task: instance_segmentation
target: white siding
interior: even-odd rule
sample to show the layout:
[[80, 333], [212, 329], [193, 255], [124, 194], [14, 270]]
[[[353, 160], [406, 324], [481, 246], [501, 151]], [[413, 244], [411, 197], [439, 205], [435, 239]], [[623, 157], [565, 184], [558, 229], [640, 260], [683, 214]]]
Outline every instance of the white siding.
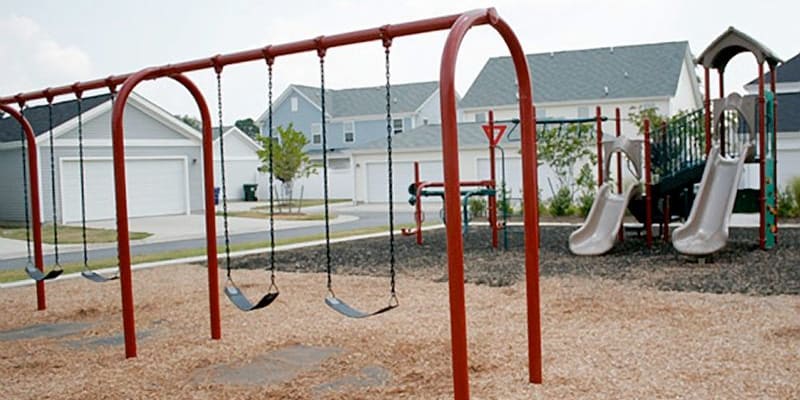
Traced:
[[680, 111], [688, 111], [695, 110], [702, 107], [702, 100], [700, 97], [697, 80], [693, 66], [690, 66], [684, 63], [680, 75], [675, 95], [670, 100], [670, 105], [669, 114], [672, 115]]

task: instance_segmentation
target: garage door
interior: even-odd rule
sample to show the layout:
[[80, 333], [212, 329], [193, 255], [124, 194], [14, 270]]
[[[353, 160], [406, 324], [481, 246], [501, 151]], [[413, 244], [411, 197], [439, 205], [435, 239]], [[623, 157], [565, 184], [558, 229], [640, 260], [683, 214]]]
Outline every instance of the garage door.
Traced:
[[[376, 162], [374, 163], [367, 163], [367, 176], [366, 189], [367, 197], [366, 201], [370, 203], [388, 202], [388, 174], [386, 162]], [[409, 195], [407, 191], [408, 187], [414, 180], [413, 162], [395, 162], [393, 165], [393, 195], [395, 202], [407, 202]], [[424, 161], [420, 163], [420, 174], [421, 180], [438, 181], [443, 181], [443, 170], [441, 161]]]
[[[252, 160], [226, 160], [225, 170], [226, 176], [226, 180], [227, 196], [229, 200], [242, 200], [244, 196], [243, 184], [257, 184], [259, 175], [258, 168], [260, 164], [258, 159]], [[215, 186], [221, 187], [220, 161], [215, 161]]]
[[[522, 198], [522, 177], [521, 158], [506, 158], [506, 184], [511, 198]], [[551, 198], [554, 190], [558, 190], [559, 185], [557, 176], [547, 164], [541, 164], [538, 168], [538, 184], [541, 191], [541, 196], [543, 200]], [[480, 158], [477, 161], [478, 173], [479, 179], [489, 179], [490, 175], [490, 167], [488, 158]], [[496, 177], [499, 185], [502, 178], [502, 168], [500, 164], [500, 159], [498, 156], [496, 167]]]
[[[188, 213], [187, 179], [186, 162], [185, 158], [162, 158], [158, 159], [126, 159], [126, 174], [129, 217], [135, 217], [182, 214]], [[106, 157], [102, 159], [88, 159], [84, 161], [85, 176], [86, 220], [115, 219], [115, 203], [112, 161]], [[74, 159], [62, 159], [60, 176], [61, 182], [62, 216], [64, 222], [78, 222], [81, 218], [79, 161]]]

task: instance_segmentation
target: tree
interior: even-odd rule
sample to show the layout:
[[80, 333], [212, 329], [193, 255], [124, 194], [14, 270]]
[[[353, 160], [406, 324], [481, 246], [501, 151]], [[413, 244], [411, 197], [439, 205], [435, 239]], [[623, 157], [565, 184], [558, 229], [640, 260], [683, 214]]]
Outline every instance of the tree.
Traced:
[[175, 115], [175, 117], [179, 119], [184, 123], [199, 131], [202, 131], [202, 123], [196, 118], [192, 116], [188, 115]]
[[235, 126], [240, 130], [253, 139], [257, 138], [259, 136], [260, 130], [252, 118], [248, 118], [244, 119], [240, 119], [235, 122]]
[[273, 169], [270, 169], [269, 160], [270, 140], [268, 136], [257, 136], [263, 149], [257, 152], [262, 164], [259, 171], [270, 173], [282, 183], [284, 194], [291, 205], [293, 184], [296, 179], [306, 177], [316, 173], [316, 169], [312, 163], [309, 156], [302, 150], [309, 141], [302, 132], [294, 129], [291, 123], [285, 128], [281, 126], [277, 127], [277, 137], [273, 138], [272, 146], [273, 156]]
[[[591, 171], [591, 166], [597, 162], [597, 156], [592, 145], [595, 139], [592, 133], [592, 124], [571, 124], [564, 127], [544, 128], [537, 132], [537, 147], [539, 159], [549, 165], [556, 174], [561, 187], [568, 188], [570, 199], [575, 190], [576, 183], [582, 195], [588, 194], [594, 187], [594, 179], [585, 179], [585, 171]], [[580, 171], [576, 180], [576, 171]]]

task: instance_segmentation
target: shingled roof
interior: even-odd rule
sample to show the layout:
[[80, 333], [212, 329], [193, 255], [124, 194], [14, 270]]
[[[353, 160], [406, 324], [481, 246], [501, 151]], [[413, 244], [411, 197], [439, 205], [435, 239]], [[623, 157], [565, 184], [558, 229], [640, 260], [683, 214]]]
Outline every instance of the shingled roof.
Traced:
[[[384, 86], [369, 87], [334, 90], [326, 89], [326, 110], [333, 118], [367, 115], [385, 114], [386, 95]], [[397, 113], [412, 112], [417, 110], [438, 88], [438, 81], [424, 82], [392, 85], [391, 94], [393, 99], [392, 111]], [[320, 88], [300, 85], [292, 86], [317, 105], [321, 106]]]
[[[777, 83], [800, 82], [800, 53], [793, 57], [777, 67]], [[768, 88], [771, 77], [770, 71], [765, 74], [765, 83]], [[756, 78], [747, 84], [749, 85], [754, 85], [758, 83], [758, 78]]]
[[[36, 135], [40, 135], [49, 131], [48, 105], [40, 105], [24, 109], [24, 115], [31, 125]], [[71, 100], [53, 104], [53, 126], [56, 127], [74, 118], [78, 115], [77, 100]], [[20, 126], [16, 119], [6, 115], [0, 120], [0, 142], [18, 141], [20, 138]], [[110, 100], [111, 94], [102, 94], [91, 97], [87, 97], [82, 100], [82, 109], [84, 113]]]
[[[688, 41], [649, 44], [532, 54], [527, 56], [533, 82], [534, 100], [538, 103], [589, 100], [673, 96], [676, 92], [681, 71], [690, 53]], [[489, 59], [460, 103], [462, 108], [473, 108], [517, 104], [517, 84], [511, 57], [496, 57]]]
[[777, 109], [778, 117], [778, 123], [777, 127], [780, 132], [800, 132], [800, 93], [782, 93], [777, 96], [778, 105]]
[[[441, 124], [430, 124], [417, 127], [409, 131], [393, 136], [392, 143], [393, 149], [404, 149], [441, 148], [442, 144]], [[458, 123], [459, 146], [473, 147], [478, 146], [488, 146], [488, 140], [485, 135], [482, 127], [485, 123], [472, 122]], [[360, 149], [386, 149], [386, 139], [382, 138], [368, 142], [357, 148]], [[507, 136], [504, 136], [500, 143], [507, 143]], [[515, 136], [518, 142], [519, 137], [517, 132]]]

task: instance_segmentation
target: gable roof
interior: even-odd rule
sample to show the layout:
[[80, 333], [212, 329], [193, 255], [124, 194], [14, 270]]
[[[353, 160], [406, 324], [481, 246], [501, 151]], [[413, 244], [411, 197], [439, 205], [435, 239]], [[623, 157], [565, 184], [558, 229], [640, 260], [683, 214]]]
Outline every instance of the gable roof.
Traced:
[[[430, 124], [420, 126], [392, 137], [392, 147], [397, 150], [410, 149], [441, 148], [442, 143], [441, 124]], [[486, 123], [474, 122], [458, 123], [459, 147], [486, 147], [488, 150], [488, 140], [482, 127]], [[386, 149], [386, 138], [381, 138], [365, 143], [355, 150], [361, 150]], [[500, 143], [512, 143], [507, 140], [507, 135], [505, 135]]]
[[[25, 117], [31, 125], [36, 136], [49, 132], [49, 127], [48, 104], [27, 108], [24, 112]], [[53, 128], [57, 127], [66, 122], [74, 118], [78, 115], [78, 111], [77, 106], [78, 100], [70, 100], [53, 104]], [[5, 142], [18, 141], [20, 137], [20, 125], [16, 120], [7, 115], [0, 119], [0, 142]], [[100, 95], [83, 98], [82, 103], [82, 109], [84, 113], [110, 100], [111, 94], [102, 94]]]
[[[670, 97], [676, 93], [681, 71], [690, 56], [688, 41], [649, 44], [532, 54], [526, 56], [533, 81], [534, 100], [538, 103], [606, 99], [657, 97]], [[517, 83], [511, 57], [495, 57], [489, 59], [460, 103], [461, 107], [469, 108], [517, 104]]]
[[[255, 150], [260, 150], [262, 149], [261, 145], [248, 135], [234, 125], [230, 126], [223, 126], [223, 135], [227, 141], [229, 138], [232, 135], [238, 136], [240, 141], [244, 142], [247, 145]], [[212, 127], [212, 137], [215, 143], [220, 139], [219, 131], [219, 127]], [[218, 146], [214, 146], [214, 151], [218, 151]]]
[[[342, 89], [337, 90], [331, 89], [326, 89], [326, 112], [334, 118], [386, 114], [386, 95], [384, 86], [369, 87]], [[438, 89], [439, 85], [437, 81], [403, 84], [394, 84], [391, 88], [391, 95], [393, 99], [392, 111], [398, 113], [405, 113], [417, 111], [433, 94]], [[291, 85], [319, 108], [321, 105], [320, 88], [316, 87], [300, 85]]]
[[[777, 83], [796, 82], [800, 82], [800, 52], [798, 54], [777, 67]], [[771, 77], [771, 73], [769, 72], [764, 74], [765, 82], [768, 87]], [[747, 85], [754, 85], [758, 83], [758, 77], [749, 82]]]
[[777, 127], [780, 132], [800, 132], [800, 93], [777, 94], [778, 108], [778, 123]]

